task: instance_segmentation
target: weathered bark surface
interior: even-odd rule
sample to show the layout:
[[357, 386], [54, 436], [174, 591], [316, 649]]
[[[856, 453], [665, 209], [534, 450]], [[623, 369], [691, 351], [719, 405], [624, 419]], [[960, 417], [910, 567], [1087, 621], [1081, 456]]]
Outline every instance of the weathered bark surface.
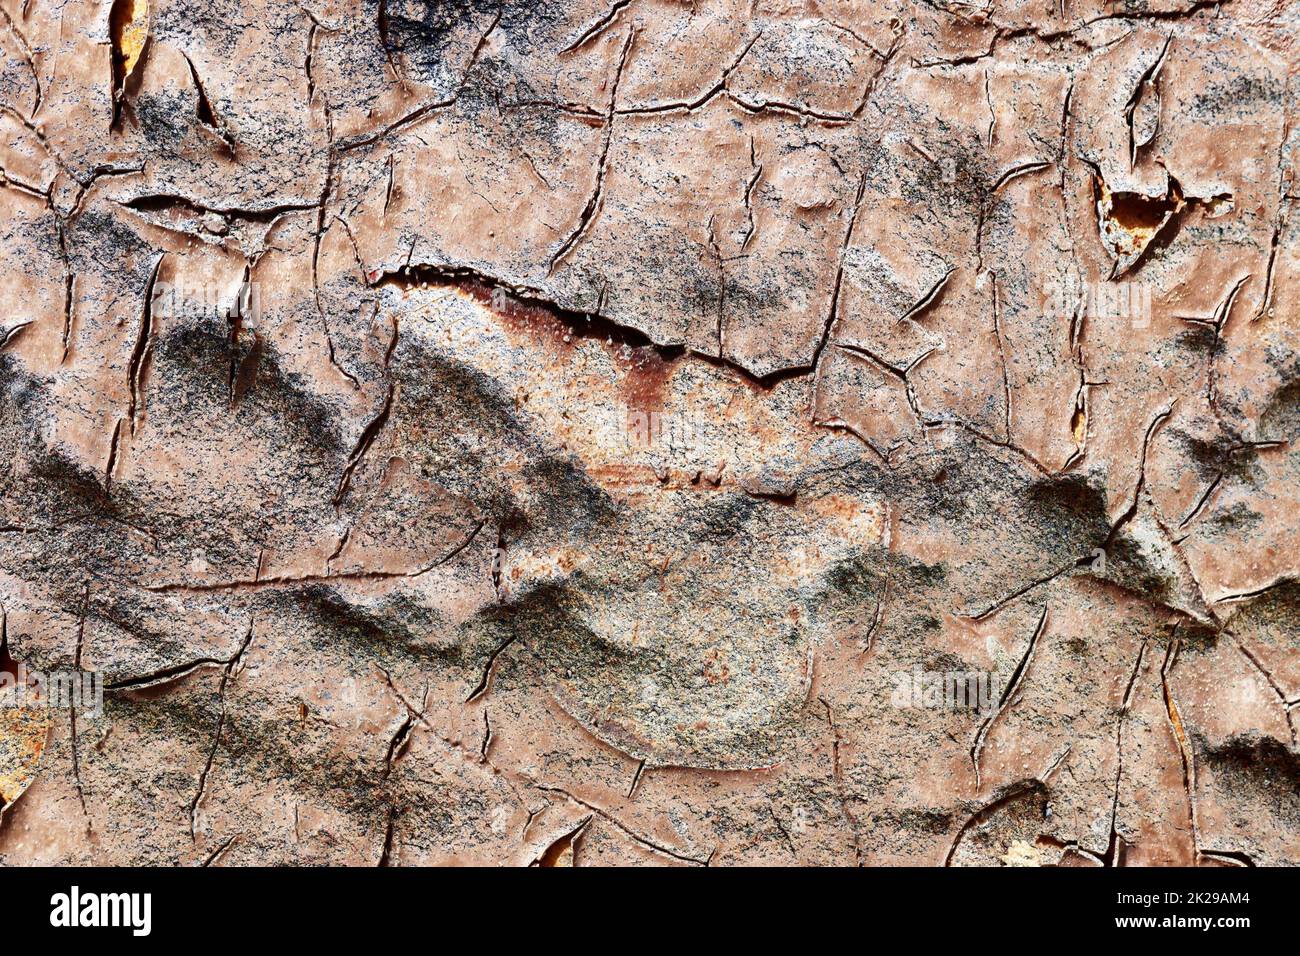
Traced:
[[[0, 711], [0, 861], [5, 863], [1222, 864], [1300, 863], [1300, 224], [1294, 219], [1300, 7], [1279, 2], [787, 0], [379, 1], [3, 0], [1, 108], [0, 587], [7, 665], [104, 673], [103, 717], [30, 707]], [[986, 711], [899, 703], [898, 674], [990, 672], [998, 694]]]

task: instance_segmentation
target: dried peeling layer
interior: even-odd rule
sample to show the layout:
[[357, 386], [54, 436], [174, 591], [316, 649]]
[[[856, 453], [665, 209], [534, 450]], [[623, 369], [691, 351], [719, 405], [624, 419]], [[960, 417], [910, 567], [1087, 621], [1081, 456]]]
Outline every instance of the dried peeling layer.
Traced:
[[[0, 862], [127, 864], [615, 864], [1244, 865], [1300, 863], [1300, 361], [1296, 195], [1300, 14], [1257, 1], [1019, 4], [581, 0], [571, 3], [125, 0], [47, 4], [0, 0], [0, 256], [0, 443], [0, 672]], [[104, 706], [18, 697], [22, 669], [102, 677]]]

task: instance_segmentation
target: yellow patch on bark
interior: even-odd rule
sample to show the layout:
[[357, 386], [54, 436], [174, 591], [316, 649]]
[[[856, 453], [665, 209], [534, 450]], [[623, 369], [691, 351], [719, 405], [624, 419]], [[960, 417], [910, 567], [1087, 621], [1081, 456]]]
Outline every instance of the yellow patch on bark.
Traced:
[[1072, 420], [1072, 431], [1074, 443], [1078, 447], [1082, 447], [1087, 435], [1087, 418], [1086, 413], [1083, 408], [1076, 408]]
[[1038, 867], [1042, 865], [1041, 850], [1026, 841], [1015, 841], [1009, 846], [1006, 854], [999, 858], [1006, 866], [1027, 867]]
[[149, 9], [147, 0], [117, 0], [113, 7], [110, 19], [110, 26], [114, 49], [119, 62], [120, 76], [124, 79], [130, 75], [142, 55], [148, 36], [148, 19]]
[[51, 721], [49, 709], [42, 707], [0, 706], [0, 804], [12, 804], [28, 787], [35, 775], [36, 769], [45, 747]]

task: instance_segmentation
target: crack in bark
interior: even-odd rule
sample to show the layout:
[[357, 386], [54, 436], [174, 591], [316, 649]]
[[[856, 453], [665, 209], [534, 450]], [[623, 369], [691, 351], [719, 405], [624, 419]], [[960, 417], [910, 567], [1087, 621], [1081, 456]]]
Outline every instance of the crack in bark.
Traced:
[[613, 133], [613, 120], [615, 115], [618, 90], [626, 63], [636, 35], [636, 29], [629, 29], [612, 81], [609, 106], [605, 118], [603, 143], [597, 166], [596, 183], [592, 194], [582, 212], [577, 225], [551, 256], [548, 268], [548, 276], [554, 274], [558, 266], [573, 249], [594, 220], [602, 202], [608, 155]]
[[1135, 688], [1150, 641], [1144, 640], [1140, 646], [1138, 656], [1121, 700], [1121, 705], [1116, 724], [1116, 770], [1110, 816], [1109, 838], [1106, 851], [1100, 858], [1104, 866], [1111, 867], [1122, 865], [1125, 843], [1119, 834], [1117, 825], [1120, 800], [1120, 786], [1123, 774], [1125, 721], [1130, 709]]
[[891, 586], [890, 568], [887, 562], [885, 576], [881, 591], [877, 596], [872, 621], [870, 625], [859, 657], [864, 657], [874, 649], [875, 639], [883, 622], [885, 603], [888, 599]]
[[566, 47], [559, 51], [560, 55], [569, 54], [579, 49], [594, 39], [617, 20], [623, 10], [631, 4], [632, 0], [615, 0], [610, 9], [587, 28], [571, 43]]
[[576, 866], [577, 845], [581, 837], [585, 832], [596, 814], [592, 813], [583, 818], [577, 825], [554, 840], [535, 857], [530, 866], [543, 867], [557, 867], [566, 852], [570, 855], [571, 865]]
[[980, 727], [970, 749], [970, 753], [977, 792], [981, 787], [980, 759], [987, 736], [993, 725], [1006, 709], [1020, 698], [1013, 699], [1031, 666], [1033, 657], [1048, 620], [1048, 607], [1045, 603], [1041, 616], [1031, 637], [1025, 653], [1018, 663], [1001, 695], [996, 710]]
[[122, 425], [126, 419], [118, 418], [115, 423], [109, 446], [108, 458], [105, 468], [104, 490], [106, 495], [111, 493], [112, 481], [117, 466]]
[[842, 814], [850, 832], [852, 839], [856, 866], [860, 867], [864, 866], [864, 855], [857, 821], [848, 809], [848, 798], [844, 788], [840, 757], [841, 740], [830, 703], [824, 698], [818, 698], [826, 713], [826, 720], [832, 736], [832, 776]]
[[1170, 686], [1169, 675], [1176, 661], [1181, 642], [1176, 636], [1170, 643], [1161, 670], [1162, 693], [1168, 721], [1178, 747], [1183, 767], [1183, 781], [1188, 804], [1188, 817], [1192, 842], [1193, 859], [1198, 861], [1201, 854], [1197, 817], [1195, 756], [1187, 736]]
[[[76, 699], [75, 694], [69, 708], [71, 758], [74, 780], [80, 806], [86, 822], [86, 833], [88, 838], [93, 833], [93, 822], [88, 809], [80, 768], [79, 734], [78, 733]], [[90, 585], [88, 581], [84, 587], [82, 601], [78, 621], [77, 635], [74, 652], [73, 671], [82, 674], [82, 660], [85, 637], [85, 627], [88, 610]]]
[[1041, 586], [1045, 585], [1070, 572], [1090, 564], [1093, 559], [1090, 555], [1077, 559], [1061, 568], [1024, 585], [975, 614], [963, 614], [962, 616], [976, 622], [983, 621], [1018, 598]]
[[708, 857], [702, 858], [681, 853], [654, 841], [630, 828], [610, 812], [573, 794], [564, 788], [534, 783], [535, 788], [543, 792], [557, 794], [592, 811], [637, 843], [653, 851], [679, 861], [699, 866], [708, 866], [712, 858], [712, 852]]
[[1019, 780], [1009, 785], [992, 799], [977, 809], [960, 828], [948, 850], [942, 865], [946, 867], [950, 867], [957, 851], [966, 835], [974, 826], [988, 818], [1000, 808], [1023, 796], [1043, 789], [1044, 785], [1040, 780], [1034, 778], [1027, 780]]
[[517, 641], [517, 635], [512, 635], [491, 651], [478, 684], [465, 699], [464, 703], [471, 703], [488, 692], [498, 658], [500, 654]]
[[639, 762], [632, 781], [625, 797], [629, 800], [633, 799], [635, 792], [644, 772], [646, 768], [647, 761], [642, 758]]
[[1274, 676], [1258, 657], [1240, 637], [1225, 631], [1229, 634], [1240, 651], [1263, 677], [1278, 698], [1283, 711], [1283, 715], [1291, 735], [1293, 746], [1300, 746], [1300, 738], [1297, 734], [1297, 728], [1291, 710], [1291, 703], [1287, 698], [1285, 692]]
[[[910, 372], [939, 349], [935, 348], [928, 350], [912, 361], [908, 366], [901, 368], [888, 362], [882, 357], [865, 347], [836, 341], [833, 345], [854, 359], [864, 362], [898, 379], [903, 385], [904, 393], [919, 430], [923, 431], [930, 424], [922, 414], [909, 376]], [[892, 466], [892, 456], [897, 446], [883, 450], [867, 437], [843, 420], [836, 419], [825, 421], [814, 421], [814, 425], [844, 429], [859, 439], [888, 466]]]
[[1168, 420], [1176, 403], [1176, 399], [1163, 409], [1156, 413], [1145, 432], [1140, 455], [1138, 473], [1131, 503], [1126, 510], [1111, 527], [1106, 538], [1100, 546], [1104, 552], [1109, 550], [1120, 530], [1136, 516], [1145, 482], [1146, 463], [1150, 442], [1158, 428]]
[[254, 619], [250, 616], [247, 632], [243, 643], [226, 662], [218, 688], [219, 716], [205, 765], [199, 776], [197, 790], [188, 810], [189, 826], [192, 839], [197, 843], [198, 819], [198, 809], [206, 794], [209, 777], [221, 739], [226, 717], [225, 690], [235, 671], [242, 663], [243, 657], [254, 637]]
[[202, 864], [203, 867], [209, 867], [217, 863], [234, 844], [238, 839], [240, 834], [236, 833], [228, 838], [223, 842], [206, 857]]
[[[43, 100], [43, 92], [39, 74], [36, 68], [31, 48], [25, 36], [4, 7], [0, 5], [0, 13], [9, 29], [18, 41], [21, 53], [27, 66], [31, 73], [34, 85], [34, 103], [29, 115], [33, 119], [40, 110]], [[23, 17], [26, 13], [24, 4]]]
[[934, 283], [898, 320], [900, 324], [906, 321], [914, 321], [936, 302], [949, 280], [956, 271], [956, 267], [948, 266], [943, 276]]
[[397, 379], [391, 376], [383, 404], [378, 412], [364, 428], [344, 468], [332, 503], [336, 509], [340, 507], [348, 492], [355, 469], [359, 466], [391, 415], [397, 389]]
[[1004, 391], [1004, 403], [1005, 415], [1004, 419], [1005, 441], [1009, 444], [1012, 440], [1012, 422], [1013, 412], [1012, 391], [1005, 342], [1000, 329], [1000, 292], [996, 273], [989, 273], [992, 287], [992, 317], [994, 334], [998, 347]]
[[819, 385], [819, 372], [821, 356], [832, 335], [839, 318], [839, 303], [846, 259], [866, 189], [867, 173], [865, 169], [860, 176], [855, 197], [838, 255], [836, 272], [828, 315], [818, 343], [814, 350], [810, 363], [806, 366], [788, 370], [787, 374], [811, 374], [814, 379], [813, 389], [810, 395], [810, 417], [815, 418], [815, 398]]
[[444, 556], [427, 565], [412, 571], [386, 571], [376, 570], [290, 576], [263, 577], [259, 575], [252, 579], [196, 584], [181, 582], [169, 582], [151, 585], [131, 585], [142, 590], [158, 593], [167, 592], [213, 592], [285, 587], [334, 581], [382, 580], [409, 577], [418, 577], [454, 559], [472, 543], [486, 522], [479, 520], [463, 541]]
[[196, 115], [201, 124], [221, 142], [226, 155], [233, 158], [236, 150], [235, 140], [226, 122], [218, 116], [211, 103], [196, 67], [190, 57], [182, 50], [182, 55], [187, 63], [195, 89], [197, 98]]
[[377, 867], [383, 868], [391, 866], [394, 847], [395, 825], [396, 820], [400, 813], [396, 808], [390, 805], [388, 810], [384, 841]]
[[718, 82], [693, 100], [680, 100], [626, 107], [613, 111], [618, 115], [650, 115], [667, 112], [683, 111], [690, 113], [707, 105], [719, 96], [726, 96], [738, 105], [742, 104], [730, 93], [727, 84], [732, 73], [737, 69], [763, 33], [760, 28], [741, 49], [739, 53], [728, 66], [721, 71]]
[[137, 428], [137, 414], [139, 393], [143, 380], [143, 372], [152, 337], [152, 318], [154, 291], [159, 273], [166, 254], [162, 253], [158, 257], [148, 278], [143, 295], [143, 302], [137, 338], [128, 362], [127, 383], [130, 397], [126, 419], [130, 424], [130, 430], [133, 437]]

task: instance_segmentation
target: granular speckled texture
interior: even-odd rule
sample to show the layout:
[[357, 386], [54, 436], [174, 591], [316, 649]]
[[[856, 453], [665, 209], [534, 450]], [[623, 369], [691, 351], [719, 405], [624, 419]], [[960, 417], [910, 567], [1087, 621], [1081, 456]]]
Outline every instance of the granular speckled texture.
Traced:
[[[1223, 865], [1300, 863], [1300, 224], [1294, 216], [1300, 141], [1300, 4], [1257, 0], [993, 0], [986, 6], [949, 0], [459, 0], [0, 0], [0, 446], [0, 670], [99, 671], [105, 686], [103, 715], [29, 704], [0, 714], [0, 864], [624, 864]], [[933, 675], [982, 675], [992, 692], [982, 710], [898, 689]]]

